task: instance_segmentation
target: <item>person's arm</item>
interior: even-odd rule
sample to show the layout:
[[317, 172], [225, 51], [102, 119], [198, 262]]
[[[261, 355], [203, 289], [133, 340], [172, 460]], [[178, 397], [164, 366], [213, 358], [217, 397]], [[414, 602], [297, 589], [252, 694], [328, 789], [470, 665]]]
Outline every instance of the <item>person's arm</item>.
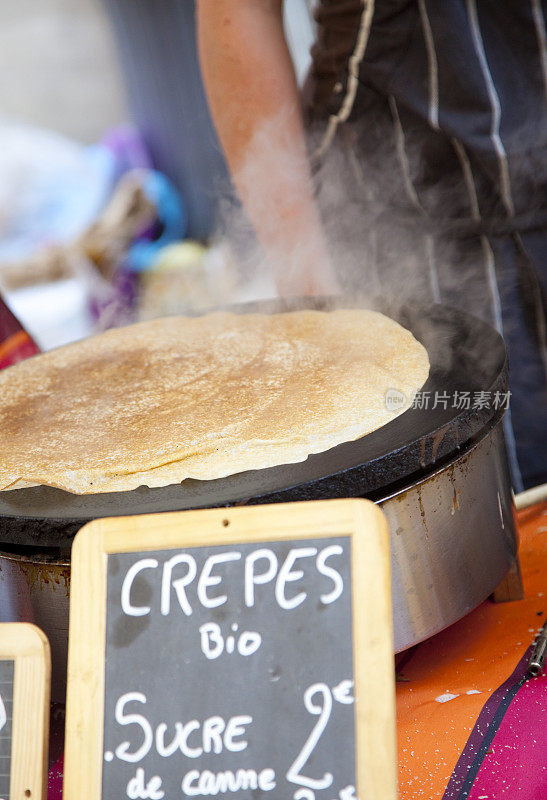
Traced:
[[212, 114], [236, 188], [267, 255], [281, 294], [325, 294], [336, 292], [338, 287], [329, 262], [319, 215], [315, 204], [306, 148], [297, 86], [291, 59], [285, 40], [282, 19], [283, 0], [197, 0], [198, 38], [203, 76]]

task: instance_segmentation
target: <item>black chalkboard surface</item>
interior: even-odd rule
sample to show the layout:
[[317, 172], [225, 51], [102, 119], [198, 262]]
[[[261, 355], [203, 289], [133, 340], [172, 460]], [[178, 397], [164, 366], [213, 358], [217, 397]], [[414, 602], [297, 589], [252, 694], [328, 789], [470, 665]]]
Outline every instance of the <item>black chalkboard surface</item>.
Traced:
[[[65, 798], [177, 798], [217, 796], [237, 800], [276, 798], [289, 800], [347, 800], [394, 797], [393, 728], [384, 723], [392, 703], [393, 685], [385, 523], [378, 509], [364, 501], [335, 501], [243, 509], [218, 510], [96, 521], [78, 535], [73, 557], [65, 786]], [[371, 584], [376, 599], [363, 600], [362, 582], [372, 570], [376, 572]], [[94, 630], [100, 633], [99, 659], [90, 659]], [[87, 767], [96, 777], [89, 794], [82, 792]], [[385, 670], [380, 676], [372, 671], [379, 655]], [[378, 730], [364, 730], [365, 715]], [[384, 749], [376, 752], [375, 738], [383, 741]], [[382, 700], [377, 718], [371, 711]]]
[[[302, 787], [316, 789], [320, 797], [353, 799], [355, 783], [351, 577], [351, 540], [347, 537], [156, 551], [143, 554], [115, 554], [108, 556], [105, 713], [103, 797], [123, 797], [137, 772], [145, 786], [154, 775], [168, 796], [193, 796], [199, 787], [214, 795], [218, 786], [229, 785], [234, 798], [253, 797], [252, 790], [289, 798]], [[158, 673], [151, 667], [156, 652], [173, 669], [158, 682]], [[182, 583], [195, 571], [196, 577], [182, 594]], [[129, 683], [125, 668], [129, 656], [132, 665]], [[288, 581], [280, 581], [284, 569]]]
[[13, 659], [1, 659], [0, 664], [0, 800], [8, 800], [10, 788], [12, 728], [14, 668], [15, 664]]
[[33, 625], [26, 623], [0, 623], [0, 800], [46, 800], [48, 738], [49, 730], [50, 669], [50, 657], [49, 644], [43, 632]]

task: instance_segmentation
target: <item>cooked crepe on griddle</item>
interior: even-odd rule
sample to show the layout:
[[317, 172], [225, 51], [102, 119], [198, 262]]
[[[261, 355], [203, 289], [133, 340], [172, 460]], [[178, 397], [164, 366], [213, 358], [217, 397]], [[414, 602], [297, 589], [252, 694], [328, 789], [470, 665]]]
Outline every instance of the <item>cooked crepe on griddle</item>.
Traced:
[[[303, 311], [267, 315], [216, 313], [197, 318], [165, 318], [113, 330], [33, 358], [0, 372], [0, 490], [42, 483], [83, 494], [167, 485], [191, 478], [210, 480], [236, 473], [304, 460], [307, 456], [360, 437], [384, 425], [406, 409], [427, 378], [430, 364], [425, 349], [400, 325], [377, 312], [360, 310]], [[395, 412], [386, 408], [385, 395], [392, 388], [406, 396]]]

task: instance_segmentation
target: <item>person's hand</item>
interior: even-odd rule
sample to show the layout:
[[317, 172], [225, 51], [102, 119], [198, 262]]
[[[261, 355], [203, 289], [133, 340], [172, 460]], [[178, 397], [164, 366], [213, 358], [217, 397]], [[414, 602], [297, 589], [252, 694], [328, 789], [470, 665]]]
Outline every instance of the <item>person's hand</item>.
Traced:
[[336, 275], [323, 238], [322, 231], [316, 233], [319, 241], [299, 246], [287, 257], [280, 256], [274, 259], [270, 256], [270, 263], [277, 290], [282, 297], [301, 296], [328, 296], [341, 294], [341, 287]]

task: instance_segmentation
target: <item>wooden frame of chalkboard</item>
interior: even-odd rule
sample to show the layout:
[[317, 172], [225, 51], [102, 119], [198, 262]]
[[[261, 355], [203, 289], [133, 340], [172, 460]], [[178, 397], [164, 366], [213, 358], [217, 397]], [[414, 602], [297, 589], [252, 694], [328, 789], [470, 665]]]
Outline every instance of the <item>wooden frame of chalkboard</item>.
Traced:
[[5, 798], [3, 787], [0, 796], [4, 800], [46, 800], [47, 790], [47, 759], [48, 753], [51, 667], [49, 643], [44, 633], [34, 625], [27, 623], [0, 623], [0, 663], [14, 665], [9, 671], [13, 682], [7, 681], [5, 686], [0, 685], [1, 723], [0, 727], [6, 738], [8, 747], [2, 749], [3, 757], [0, 771], [10, 789]]
[[[354, 778], [358, 798], [369, 800], [396, 800], [396, 764], [392, 622], [390, 580], [389, 533], [385, 517], [375, 505], [365, 500], [348, 499], [171, 513], [95, 520], [84, 527], [77, 536], [72, 550], [72, 566], [64, 789], [64, 800], [101, 800], [103, 788], [103, 771], [115, 755], [105, 748], [105, 692], [109, 681], [107, 657], [107, 623], [112, 595], [107, 588], [108, 562], [110, 557], [123, 562], [124, 557], [142, 554], [146, 562], [153, 565], [161, 551], [235, 547], [263, 543], [298, 543], [303, 540], [348, 539], [350, 544], [351, 580], [350, 618], [348, 622], [355, 699], [354, 712]], [[131, 797], [163, 797], [157, 785], [147, 788], [134, 783]], [[296, 786], [295, 797], [312, 798], [313, 792]], [[289, 800], [274, 792], [251, 794], [279, 800]], [[160, 670], [156, 649], [150, 673]], [[220, 790], [221, 796], [232, 797], [231, 790]], [[342, 792], [339, 797], [355, 798], [355, 794]], [[130, 673], [129, 665], [116, 671]], [[218, 789], [203, 794], [218, 794]]]

